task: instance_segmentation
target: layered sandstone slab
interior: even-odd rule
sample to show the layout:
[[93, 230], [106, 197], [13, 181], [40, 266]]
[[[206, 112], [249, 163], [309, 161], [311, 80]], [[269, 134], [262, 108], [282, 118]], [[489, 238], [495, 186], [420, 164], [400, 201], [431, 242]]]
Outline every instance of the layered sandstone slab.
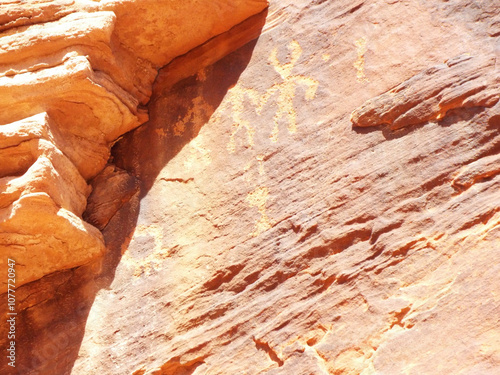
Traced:
[[[115, 145], [115, 162], [142, 180], [142, 198], [135, 228], [117, 252], [124, 252], [108, 289], [100, 292], [91, 308], [79, 356], [71, 373], [84, 375], [97, 367], [101, 373], [159, 374], [423, 374], [468, 373], [495, 374], [500, 367], [498, 349], [499, 270], [494, 261], [500, 256], [498, 151], [499, 127], [497, 38], [490, 36], [492, 16], [499, 11], [497, 4], [474, 7], [468, 1], [448, 2], [373, 1], [299, 2], [272, 2], [266, 24], [258, 41], [171, 87], [166, 77], [174, 77], [175, 65], [162, 71], [150, 104], [150, 121]], [[109, 222], [105, 233], [114, 239], [114, 231], [128, 221]], [[359, 113], [353, 125], [361, 125], [365, 118], [378, 127], [352, 126], [351, 112]]]
[[[73, 162], [64, 154], [71, 146], [57, 131], [46, 112], [0, 127], [0, 211], [2, 217], [0, 221], [0, 252], [2, 259], [2, 266], [6, 268], [7, 258], [13, 259], [26, 268], [17, 274], [16, 282], [19, 286], [42, 277], [49, 273], [64, 269], [68, 269], [91, 261], [103, 255], [105, 249], [102, 235], [97, 229], [84, 222], [81, 217], [86, 207], [90, 188]], [[6, 285], [2, 284], [2, 291], [6, 291]]]
[[[129, 0], [101, 0], [100, 8], [104, 10], [112, 10], [117, 16], [118, 21], [115, 30], [118, 42], [137, 57], [152, 62], [155, 67], [162, 67], [176, 57], [184, 54], [215, 36], [222, 34], [251, 16], [264, 10], [268, 4], [267, 0], [223, 0], [201, 1], [197, 0], [175, 1]], [[138, 22], [138, 15], [143, 20], [148, 22]]]
[[442, 120], [450, 110], [461, 108], [490, 107], [497, 103], [500, 97], [500, 74], [496, 55], [475, 57], [468, 55], [462, 55], [447, 61], [443, 64], [432, 67], [420, 73], [382, 95], [370, 100], [352, 113], [351, 120], [355, 126], [364, 127], [388, 124], [394, 129], [435, 120]]
[[[38, 279], [50, 273], [79, 266], [103, 255], [105, 250], [101, 233], [94, 227], [84, 222], [81, 218], [70, 211], [59, 206], [55, 200], [45, 192], [33, 192], [22, 196], [7, 207], [2, 207], [0, 230], [0, 253], [5, 262], [1, 265], [6, 267], [5, 263], [8, 258], [15, 259], [19, 267], [26, 267], [17, 275], [17, 285], [21, 285]], [[43, 172], [37, 177], [43, 180], [44, 176]], [[2, 291], [6, 291], [6, 286], [2, 286]]]
[[[216, 20], [198, 20], [198, 14], [231, 14], [232, 4], [218, 12], [219, 2], [207, 13], [208, 3], [185, 2], [163, 13], [149, 1], [72, 2], [64, 13], [57, 3], [29, 2], [45, 8], [52, 23], [89, 5], [103, 12], [116, 7], [115, 31], [110, 40], [126, 56], [140, 55], [143, 62], [159, 51], [149, 66], [173, 60], [161, 72], [148, 106], [149, 121], [114, 144], [113, 161], [91, 180], [93, 191], [84, 217], [102, 229], [107, 246], [106, 257], [87, 266], [49, 275], [18, 290], [22, 361], [18, 370], [23, 374], [128, 374], [139, 375], [210, 374], [492, 374], [498, 374], [499, 300], [500, 212], [498, 65], [498, 3], [468, 1], [289, 1], [272, 2], [259, 39], [189, 77], [198, 64], [210, 64], [239, 44], [245, 33], [240, 27], [172, 60], [171, 49], [183, 51], [178, 35], [190, 35], [189, 25], [174, 18], [178, 13], [217, 30]], [[55, 133], [74, 128], [56, 111], [47, 111]], [[24, 159], [17, 164], [22, 179], [38, 151], [19, 150]], [[173, 27], [171, 42], [166, 42], [162, 13]], [[19, 201], [46, 197], [37, 191], [20, 196]], [[140, 9], [150, 22], [134, 24]], [[77, 52], [76, 59], [86, 58], [94, 68], [93, 56]], [[193, 32], [207, 36], [215, 33], [195, 26]], [[145, 100], [111, 79], [140, 103]], [[247, 26], [253, 36], [262, 20]], [[262, 2], [245, 2], [258, 10]], [[127, 69], [133, 83], [139, 76]], [[14, 182], [8, 190], [18, 194]], [[96, 83], [95, 72], [86, 76]], [[153, 40], [150, 52], [143, 47]]]
[[[48, 274], [86, 264], [100, 257], [104, 252], [104, 241], [100, 232], [81, 217], [102, 229], [121, 206], [137, 192], [137, 180], [117, 168], [110, 176], [110, 149], [120, 136], [144, 123], [148, 118], [144, 105], [149, 101], [157, 69], [176, 57], [205, 42], [267, 7], [266, 1], [238, 2], [218, 1], [196, 6], [197, 2], [192, 1], [176, 4], [168, 1], [47, 1], [41, 0], [13, 1], [0, 4], [0, 147], [0, 203], [2, 247], [2, 270], [6, 267], [6, 256], [15, 259], [22, 266], [17, 279], [17, 287]], [[238, 47], [257, 35], [244, 32]], [[138, 22], [137, 15], [144, 12], [150, 22]], [[201, 16], [186, 23], [187, 14]], [[5, 291], [6, 282], [2, 281], [1, 292]]]

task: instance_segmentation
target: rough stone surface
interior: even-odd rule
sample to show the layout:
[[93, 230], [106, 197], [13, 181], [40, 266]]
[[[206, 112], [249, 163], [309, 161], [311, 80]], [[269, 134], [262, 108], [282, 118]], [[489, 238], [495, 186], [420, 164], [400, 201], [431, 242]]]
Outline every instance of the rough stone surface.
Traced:
[[[106, 254], [105, 243], [110, 248], [124, 239], [110, 240], [101, 233], [118, 210], [125, 211], [129, 200], [137, 203], [139, 186], [136, 178], [113, 164], [110, 149], [123, 134], [137, 127], [148, 119], [147, 107], [158, 68], [196, 47], [203, 52], [196, 68], [210, 64], [257, 37], [259, 29], [253, 26], [247, 33], [242, 29], [243, 21], [263, 11], [268, 6], [265, 0], [244, 1], [182, 2], [160, 1], [95, 1], [9, 0], [0, 3], [0, 180], [0, 272], [6, 276], [8, 259], [16, 260], [17, 366], [14, 370], [3, 360], [0, 365], [0, 373], [33, 374], [66, 374], [71, 371], [82, 336], [81, 328], [95, 293], [108, 281], [99, 282], [99, 273], [116, 266], [112, 255]], [[226, 46], [211, 53], [204, 44], [229, 30]], [[7, 277], [0, 281], [2, 316], [7, 320]], [[2, 349], [8, 347], [7, 326], [2, 324], [0, 341]], [[176, 71], [182, 76], [188, 76], [197, 70], [192, 68]], [[62, 330], [53, 335], [54, 324]], [[81, 289], [82, 281], [88, 281], [89, 285]]]
[[478, 58], [462, 55], [447, 61], [443, 64], [427, 69], [382, 95], [370, 100], [352, 113], [351, 120], [355, 126], [365, 127], [388, 124], [394, 129], [426, 122], [433, 120], [442, 120], [450, 110], [461, 108], [486, 107], [491, 107], [497, 103], [500, 97], [500, 72], [497, 67], [496, 55]]
[[139, 191], [139, 183], [136, 178], [125, 171], [120, 169], [113, 165], [109, 165], [104, 168], [102, 172], [91, 181], [92, 191], [87, 200], [87, 205], [86, 210], [83, 214], [83, 219], [101, 230], [105, 229], [110, 220], [123, 205], [131, 199], [133, 195]]
[[[106, 255], [84, 266], [55, 273], [19, 288], [20, 331], [28, 338], [20, 342], [21, 374], [123, 374], [142, 375], [205, 374], [332, 374], [336, 375], [401, 374], [498, 374], [500, 370], [500, 265], [500, 183], [499, 24], [500, 4], [468, 0], [444, 1], [271, 1], [269, 11], [177, 58], [160, 45], [162, 62], [149, 60], [138, 36], [120, 44], [125, 56], [139, 55], [154, 68], [170, 61], [159, 73], [148, 102], [117, 84], [136, 100], [132, 106], [113, 90], [132, 122], [111, 120], [108, 124], [132, 128], [141, 103], [147, 104], [148, 121], [119, 140], [111, 150], [112, 159], [71, 185], [81, 196], [68, 193], [62, 180], [47, 185], [60, 187], [59, 203], [80, 211], [89, 192], [85, 183], [94, 178], [85, 218], [102, 229]], [[50, 169], [49, 163], [32, 163], [43, 157], [54, 165], [70, 160], [82, 174], [69, 152], [63, 159], [46, 141], [63, 151], [72, 128], [47, 109], [43, 121], [58, 124], [54, 131], [32, 129], [23, 122], [5, 125], [5, 134], [16, 134], [11, 144], [19, 158], [5, 151], [0, 156], [17, 161], [2, 168], [7, 194], [0, 196], [0, 205], [32, 197], [21, 189], [44, 190], [29, 177]], [[91, 57], [70, 56], [55, 68], [90, 85], [103, 77], [83, 69]], [[74, 16], [91, 2], [72, 2], [66, 8], [53, 5], [46, 13], [51, 20]], [[242, 28], [261, 33], [258, 39], [216, 61], [241, 44]], [[94, 2], [105, 20], [114, 2]], [[152, 21], [144, 30], [156, 30], [155, 12], [144, 12]], [[42, 98], [15, 94], [30, 106]], [[20, 82], [42, 81], [37, 70]], [[135, 83], [138, 76], [129, 69], [122, 74]], [[97, 181], [114, 181], [118, 192]], [[54, 103], [68, 94], [60, 87]], [[100, 116], [96, 129], [107, 128]], [[136, 1], [138, 10], [148, 2]], [[14, 16], [1, 23], [17, 22]], [[107, 77], [116, 74], [110, 65]]]
[[[148, 120], [147, 110], [143, 105], [149, 101], [158, 68], [178, 56], [237, 25], [266, 7], [266, 1], [236, 2], [218, 1], [196, 6], [195, 0], [181, 3], [137, 1], [8, 1], [0, 4], [0, 102], [2, 109], [0, 116], [0, 238], [1, 270], [7, 271], [7, 257], [14, 258], [23, 268], [17, 276], [17, 287], [56, 271], [72, 268], [95, 260], [103, 254], [105, 246], [102, 234], [81, 218], [85, 210], [85, 220], [102, 230], [114, 214], [137, 190], [135, 179], [125, 177], [127, 173], [112, 173], [105, 167], [110, 161], [110, 149], [120, 136]], [[254, 31], [240, 34], [239, 44], [229, 44], [226, 54], [258, 36]], [[133, 21], [139, 12], [148, 19], [147, 23]], [[6, 279], [0, 282], [0, 292], [6, 292]], [[87, 183], [91, 180], [94, 191], [86, 202], [91, 190]], [[191, 8], [191, 22], [184, 22]], [[197, 65], [210, 64], [213, 59]], [[211, 14], [201, 19], [200, 14]]]

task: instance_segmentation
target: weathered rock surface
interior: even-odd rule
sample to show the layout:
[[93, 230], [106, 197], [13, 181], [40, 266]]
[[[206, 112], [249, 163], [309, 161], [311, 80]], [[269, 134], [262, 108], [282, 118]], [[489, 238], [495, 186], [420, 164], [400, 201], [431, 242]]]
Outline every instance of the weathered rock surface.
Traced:
[[[81, 220], [81, 216], [87, 206], [87, 199], [90, 189], [80, 172], [62, 150], [66, 150], [68, 145], [58, 133], [52, 131], [51, 121], [45, 112], [20, 121], [0, 126], [0, 253], [2, 257], [2, 270], [6, 270], [7, 258], [12, 258], [25, 267], [17, 274], [16, 282], [19, 286], [26, 283], [40, 278], [49, 273], [78, 266], [102, 255], [104, 251], [104, 242], [101, 234], [97, 229]], [[2, 291], [6, 291], [6, 279], [2, 284]]]
[[498, 102], [500, 95], [500, 74], [496, 55], [475, 57], [462, 55], [448, 61], [444, 64], [433, 67], [422, 72], [380, 96], [370, 100], [352, 113], [351, 120], [355, 126], [365, 127], [388, 124], [394, 129], [426, 122], [433, 120], [441, 120], [446, 116], [447, 112], [453, 109], [479, 107], [491, 107]]
[[[174, 5], [170, 2], [126, 1], [34, 1], [25, 2], [10, 1], [0, 4], [0, 103], [2, 107], [0, 118], [1, 197], [0, 248], [2, 270], [6, 271], [7, 257], [15, 258], [23, 268], [17, 276], [17, 287], [55, 271], [72, 268], [93, 261], [104, 253], [104, 242], [101, 233], [81, 219], [86, 208], [85, 219], [102, 230], [113, 215], [137, 190], [135, 180], [126, 181], [125, 174], [117, 174], [111, 180], [107, 169], [102, 172], [110, 157], [110, 149], [120, 136], [142, 124], [148, 117], [144, 104], [149, 101], [157, 69], [179, 55], [231, 28], [266, 7], [266, 1], [236, 2], [216, 1], [193, 8], [195, 2], [189, 1]], [[212, 14], [192, 22], [185, 22], [188, 14]], [[131, 22], [131, 16], [135, 19], [139, 11], [151, 22]], [[257, 36], [244, 32], [239, 44], [244, 44]], [[87, 208], [87, 199], [91, 190], [87, 183], [91, 178], [94, 189]], [[0, 291], [5, 292], [7, 283], [3, 279]], [[96, 186], [96, 180], [109, 187]]]
[[[111, 34], [126, 56], [139, 55], [153, 69], [169, 62], [159, 73], [147, 107], [149, 120], [113, 145], [111, 165], [104, 156], [98, 169], [84, 176], [69, 152], [62, 151], [83, 177], [83, 184], [71, 181], [80, 195], [53, 192], [30, 181], [32, 162], [43, 156], [55, 166], [57, 154], [45, 141], [63, 151], [75, 128], [57, 112], [45, 110], [50, 130], [31, 131], [23, 122], [4, 126], [20, 139], [4, 147], [17, 147], [23, 139], [33, 143], [19, 148], [6, 169], [6, 193], [0, 202], [25, 199], [22, 186], [41, 192], [79, 212], [89, 192], [86, 184], [92, 176], [93, 188], [84, 217], [102, 230], [107, 249], [103, 258], [29, 283], [18, 289], [19, 329], [24, 334], [19, 344], [20, 374], [131, 374], [135, 375], [208, 374], [479, 374], [494, 375], [500, 372], [500, 267], [496, 261], [500, 256], [500, 169], [499, 38], [498, 27], [499, 4], [473, 1], [291, 1], [272, 2], [259, 39], [216, 61], [262, 27], [262, 15], [176, 58], [170, 50], [184, 53], [179, 42], [157, 46], [159, 61], [149, 60], [143, 40], [160, 41], [154, 8], [144, 13], [151, 25], [132, 34]], [[135, 69], [123, 72], [124, 83], [110, 80], [135, 100], [128, 102], [112, 90], [131, 122], [110, 120], [110, 132], [133, 127], [146, 101], [123, 85], [141, 81]], [[53, 4], [46, 12], [51, 21], [74, 16], [91, 2], [73, 2], [65, 7]], [[145, 0], [118, 4], [114, 31], [133, 23], [131, 12], [119, 28], [121, 5], [147, 9]], [[100, 12], [109, 12], [114, 3], [101, 1], [91, 5]], [[81, 54], [63, 59], [60, 69], [65, 69], [72, 58], [85, 65]], [[37, 103], [41, 99], [15, 94], [24, 103]], [[62, 100], [58, 111], [65, 111], [63, 87], [54, 101]], [[169, 15], [189, 15], [183, 5]], [[107, 150], [113, 143], [115, 137], [97, 144]], [[87, 73], [86, 85], [103, 77]], [[95, 129], [108, 129], [101, 117]], [[36, 168], [50, 171], [48, 162]], [[49, 186], [67, 186], [57, 180]], [[115, 77], [114, 67], [105, 76]], [[111, 186], [98, 181], [115, 181]]]
[[[151, 121], [116, 144], [114, 154], [117, 165], [133, 172], [142, 182], [142, 198], [135, 231], [123, 254], [109, 289], [99, 293], [91, 310], [73, 374], [85, 374], [97, 366], [103, 373], [160, 374], [419, 374], [474, 373], [495, 374], [500, 367], [498, 355], [498, 268], [490, 262], [499, 256], [497, 175], [498, 131], [497, 40], [488, 36], [490, 17], [467, 2], [364, 2], [349, 4], [338, 2], [273, 3], [260, 40], [174, 86], [159, 79], [149, 107]], [[373, 115], [373, 125], [387, 123], [401, 130], [351, 127], [351, 112]], [[486, 101], [473, 99], [477, 93], [493, 99]], [[382, 94], [397, 86], [397, 95]], [[396, 119], [413, 109], [403, 122]]]
[[139, 192], [139, 182], [136, 178], [125, 171], [120, 169], [113, 165], [107, 165], [102, 172], [91, 181], [92, 191], [88, 198], [86, 210], [83, 214], [83, 219], [101, 230], [105, 229], [111, 219], [123, 205], [131, 199], [133, 195]]

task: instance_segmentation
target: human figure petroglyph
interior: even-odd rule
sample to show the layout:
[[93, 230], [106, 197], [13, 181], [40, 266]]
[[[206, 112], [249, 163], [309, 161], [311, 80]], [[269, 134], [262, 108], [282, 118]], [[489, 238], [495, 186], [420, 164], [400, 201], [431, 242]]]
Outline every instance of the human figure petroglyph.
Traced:
[[297, 115], [293, 100], [296, 94], [296, 91], [299, 86], [305, 87], [305, 97], [306, 101], [310, 101], [314, 99], [320, 83], [315, 79], [298, 74], [292, 74], [295, 67], [302, 54], [302, 49], [297, 41], [291, 41], [288, 46], [290, 53], [290, 57], [289, 61], [285, 63], [281, 63], [278, 58], [278, 50], [276, 47], [271, 53], [268, 60], [280, 77], [282, 81], [272, 84], [261, 96], [257, 90], [246, 88], [240, 85], [234, 86], [229, 92], [222, 106], [221, 110], [229, 108], [231, 112], [232, 125], [232, 129], [229, 142], [227, 148], [230, 153], [234, 153], [236, 149], [235, 138], [240, 129], [246, 129], [248, 146], [252, 148], [254, 144], [254, 136], [256, 131], [252, 123], [243, 115], [247, 105], [254, 109], [255, 113], [260, 116], [273, 95], [277, 95], [276, 103], [277, 109], [273, 117], [273, 128], [269, 137], [274, 144], [278, 139], [280, 120], [286, 119], [288, 131], [293, 134], [297, 132]]
[[283, 81], [272, 85], [261, 98], [257, 113], [260, 114], [265, 105], [274, 94], [278, 93], [277, 103], [278, 109], [273, 118], [274, 126], [270, 136], [271, 142], [277, 142], [279, 130], [279, 120], [285, 118], [288, 123], [288, 129], [291, 134], [296, 133], [297, 129], [297, 116], [293, 101], [298, 86], [302, 85], [306, 87], [305, 97], [307, 101], [314, 99], [319, 85], [319, 82], [311, 78], [300, 75], [292, 75], [292, 71], [302, 54], [302, 49], [297, 41], [291, 41], [288, 46], [291, 55], [288, 63], [281, 64], [277, 56], [277, 48], [274, 49], [268, 59]]

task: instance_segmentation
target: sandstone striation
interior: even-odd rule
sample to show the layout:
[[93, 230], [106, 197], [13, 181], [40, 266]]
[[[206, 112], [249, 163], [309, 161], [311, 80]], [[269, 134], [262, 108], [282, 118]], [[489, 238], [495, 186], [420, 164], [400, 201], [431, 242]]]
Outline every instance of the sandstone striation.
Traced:
[[[120, 206], [133, 195], [135, 183], [123, 181], [118, 173], [113, 180], [105, 167], [110, 157], [110, 149], [120, 136], [145, 122], [149, 118], [143, 105], [149, 101], [158, 68], [180, 54], [227, 30], [265, 7], [266, 2], [258, 1], [243, 4], [220, 2], [198, 7], [196, 11], [206, 13], [207, 9], [217, 9], [213, 16], [191, 25], [190, 34], [183, 35], [189, 24], [172, 22], [175, 17], [186, 18], [181, 14], [192, 8], [194, 2], [185, 2], [179, 9], [168, 2], [159, 2], [155, 5], [146, 1], [62, 1], [10, 1], [1, 5], [0, 64], [0, 121], [2, 221], [0, 225], [2, 269], [6, 269], [7, 256], [15, 258], [24, 268], [17, 278], [18, 287], [53, 272], [82, 265], [102, 256], [105, 242], [100, 232], [82, 220], [91, 189], [86, 183], [93, 179], [94, 190], [84, 218], [101, 230]], [[129, 15], [142, 10], [155, 15], [154, 21], [146, 24], [130, 22]], [[96, 180], [106, 184], [116, 183], [111, 196], [95, 185]], [[229, 11], [234, 15], [228, 22], [219, 22], [220, 17], [225, 19]], [[242, 36], [243, 44], [257, 35]], [[128, 189], [121, 185], [133, 184]], [[6, 291], [4, 280], [1, 291]], [[159, 41], [170, 40], [166, 44]]]
[[[0, 373], [63, 375], [291, 374], [295, 375], [444, 374], [499, 374], [500, 300], [500, 195], [500, 142], [499, 3], [466, 0], [448, 1], [365, 0], [353, 1], [271, 1], [268, 10], [264, 1], [42, 1], [10, 1], [1, 4], [0, 101], [7, 110], [0, 113], [0, 232], [2, 260], [14, 253], [23, 285], [16, 290], [18, 315], [18, 366], [14, 372], [1, 361]], [[5, 345], [6, 330], [1, 328], [0, 342]]]
[[[490, 17], [466, 3], [364, 2], [353, 4], [334, 2], [272, 4], [259, 41], [248, 45], [192, 77], [172, 85], [168, 79], [176, 67], [166, 66], [160, 73], [149, 107], [150, 120], [142, 128], [125, 136], [114, 148], [115, 162], [139, 177], [143, 187], [137, 222], [115, 272], [109, 291], [100, 292], [91, 310], [73, 374], [85, 374], [95, 366], [111, 375], [119, 369], [132, 374], [433, 374], [471, 372], [494, 374], [500, 367], [497, 349], [498, 270], [490, 261], [498, 256], [498, 97], [497, 40], [489, 36]], [[473, 31], [456, 16], [475, 20]], [[129, 298], [131, 291], [141, 298]], [[365, 128], [383, 124], [390, 127]]]
[[445, 117], [448, 111], [459, 108], [490, 107], [497, 103], [500, 97], [500, 72], [497, 66], [496, 55], [476, 57], [462, 55], [449, 60], [444, 64], [430, 68], [418, 74], [382, 95], [368, 101], [363, 106], [352, 113], [351, 120], [355, 126], [365, 127], [386, 124], [390, 125], [392, 130], [433, 120], [440, 120]]
[[136, 178], [125, 171], [111, 164], [106, 166], [100, 174], [91, 181], [92, 191], [88, 197], [87, 202], [86, 210], [83, 214], [83, 219], [102, 231], [111, 219], [122, 206], [132, 198], [139, 190], [139, 182]]

